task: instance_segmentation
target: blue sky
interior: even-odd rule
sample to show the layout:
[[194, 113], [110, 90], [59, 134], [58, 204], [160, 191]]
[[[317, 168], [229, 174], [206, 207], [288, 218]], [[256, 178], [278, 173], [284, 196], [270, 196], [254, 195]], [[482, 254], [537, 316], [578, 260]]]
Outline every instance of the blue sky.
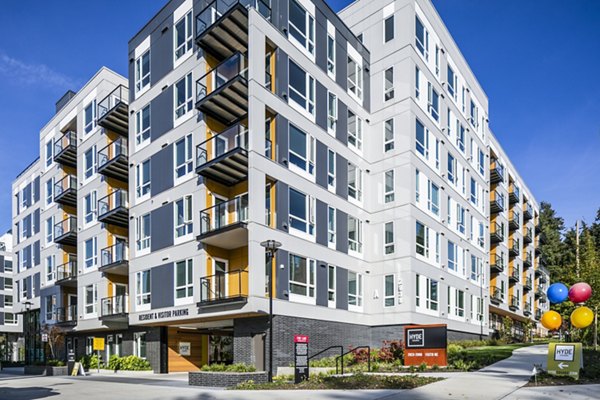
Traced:
[[[600, 204], [600, 158], [597, 154], [600, 148], [600, 80], [597, 75], [600, 58], [600, 1], [592, 0], [566, 1], [562, 0], [433, 0], [440, 14], [490, 99], [490, 119], [493, 130], [537, 199], [550, 201], [570, 226], [578, 218], [593, 219]], [[58, 0], [32, 3], [28, 1], [7, 0], [3, 2], [0, 19], [0, 136], [4, 145], [0, 150], [0, 229], [9, 229], [11, 217], [11, 183], [15, 176], [38, 155], [39, 131], [54, 114], [54, 104], [67, 89], [77, 89], [103, 65], [125, 75], [127, 71], [127, 41], [165, 4], [167, 0], [109, 0], [98, 2]], [[328, 0], [335, 10], [347, 5], [349, 0]]]

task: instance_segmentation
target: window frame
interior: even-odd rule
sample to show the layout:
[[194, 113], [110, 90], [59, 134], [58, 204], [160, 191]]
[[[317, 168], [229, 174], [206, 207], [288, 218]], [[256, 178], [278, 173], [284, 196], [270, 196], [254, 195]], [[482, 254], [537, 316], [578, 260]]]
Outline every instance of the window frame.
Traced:
[[328, 149], [327, 164], [327, 182], [328, 190], [335, 193], [336, 189], [336, 166], [337, 162], [336, 159], [337, 155], [332, 149]]
[[338, 115], [338, 99], [336, 94], [330, 91], [328, 91], [327, 113], [328, 117], [327, 128], [328, 133], [335, 136], [337, 127]]
[[[364, 280], [362, 274], [354, 271], [348, 271], [348, 311], [362, 311], [364, 304]], [[356, 286], [356, 290], [353, 294], [351, 282], [353, 281], [351, 277], [353, 275], [355, 276]]]
[[384, 172], [384, 180], [383, 185], [384, 189], [383, 194], [384, 200], [384, 204], [394, 203], [395, 199], [395, 172], [393, 168]]
[[[189, 239], [193, 236], [193, 196], [190, 194], [182, 197], [174, 201], [174, 208], [173, 206], [174, 214], [174, 238], [176, 244]], [[182, 220], [179, 219], [179, 212], [181, 208]]]
[[327, 34], [327, 71], [329, 76], [335, 79], [336, 73], [335, 69], [336, 65], [336, 45], [335, 38], [331, 34]]
[[389, 119], [385, 120], [383, 125], [384, 127], [384, 153], [394, 150], [395, 146], [395, 128], [394, 117]]
[[384, 19], [383, 24], [383, 42], [384, 44], [389, 42], [395, 38], [395, 23], [394, 14], [390, 15]]
[[[151, 139], [151, 103], [149, 103], [136, 112], [135, 117], [135, 130], [136, 146], [140, 147], [148, 143]], [[144, 115], [147, 110], [147, 127], [144, 127]]]
[[[315, 224], [316, 202], [315, 198], [301, 191], [290, 186], [288, 189], [289, 206], [289, 233], [293, 235], [302, 237], [313, 241], [316, 233]], [[303, 197], [304, 210], [305, 218], [303, 218], [299, 213], [293, 214], [292, 211], [292, 194]], [[299, 225], [304, 224], [304, 229], [300, 229]], [[296, 226], [294, 226], [294, 222], [296, 222]]]
[[[289, 300], [295, 302], [312, 304], [316, 304], [316, 261], [313, 259], [301, 256], [293, 253], [289, 253], [289, 278], [288, 282]], [[302, 267], [302, 260], [304, 260], [305, 276], [305, 281], [296, 280], [292, 279], [294, 272], [294, 268]], [[304, 289], [305, 294], [299, 293], [293, 289]]]
[[327, 237], [328, 247], [335, 249], [337, 241], [337, 211], [334, 207], [328, 206], [327, 221]]
[[[361, 118], [351, 110], [348, 110], [348, 128], [347, 135], [348, 147], [357, 150], [358, 152], [362, 152], [364, 126], [362, 118]], [[351, 130], [351, 126], [354, 126], [354, 130]]]
[[[84, 314], [84, 318], [87, 318], [96, 316], [98, 312], [98, 305], [97, 307], [98, 299], [98, 288], [96, 283], [94, 284], [84, 286], [84, 302], [83, 306]], [[91, 288], [92, 303], [88, 303], [88, 293], [89, 295], [88, 289]]]
[[[193, 51], [193, 26], [192, 11], [190, 11], [187, 13], [174, 24], [173, 34], [174, 40], [174, 61], [176, 62], [180, 60], [191, 50]], [[183, 23], [183, 32], [184, 38], [183, 43], [178, 45], [179, 35], [179, 31], [181, 23]], [[183, 52], [179, 53], [182, 48]]]
[[[298, 47], [313, 59], [315, 55], [315, 29], [316, 23], [315, 18], [298, 0], [290, 0], [288, 4], [289, 9], [288, 16], [288, 40]], [[303, 32], [291, 19], [292, 12], [290, 11], [292, 3], [296, 5], [300, 11], [304, 11], [304, 24], [306, 28], [306, 32]], [[294, 31], [299, 35], [300, 39], [293, 33]], [[302, 40], [305, 42], [303, 45]]]
[[[176, 184], [187, 179], [188, 175], [192, 174], [194, 167], [194, 160], [193, 153], [194, 149], [193, 138], [193, 134], [189, 133], [175, 142], [173, 146], [174, 178]], [[183, 160], [179, 160], [179, 155], [178, 150], [182, 145], [184, 158]]]
[[98, 216], [97, 201], [97, 191], [92, 189], [88, 194], [84, 196], [83, 203], [84, 226], [88, 226], [92, 224], [96, 221]]
[[[363, 198], [362, 194], [363, 190], [363, 172], [359, 167], [352, 163], [348, 161], [348, 197], [350, 201], [355, 201], [359, 203], [362, 203]], [[350, 179], [352, 175], [352, 180]]]
[[[149, 198], [151, 194], [151, 157], [141, 162], [136, 165], [136, 196], [138, 200]], [[147, 182], [144, 170], [144, 165], [148, 164], [147, 173]]]
[[[139, 256], [142, 253], [146, 253], [150, 252], [151, 244], [151, 213], [149, 212], [136, 218], [136, 251]], [[145, 219], [147, 217], [148, 232], [148, 236], [142, 236], [146, 226]]]
[[[362, 64], [355, 60], [348, 54], [347, 69], [347, 88], [348, 93], [352, 96], [360, 103], [362, 102], [363, 98], [363, 91], [364, 87], [363, 76], [363, 68]], [[351, 77], [356, 76], [356, 78], [354, 81]], [[350, 67], [354, 65], [353, 69]]]
[[[316, 153], [316, 139], [311, 135], [307, 133], [290, 123], [288, 131], [288, 167], [289, 169], [309, 178], [309, 179], [314, 180], [315, 175]], [[302, 149], [296, 149], [292, 148], [292, 142], [296, 142], [299, 143], [304, 142], [304, 146], [305, 157], [299, 151]], [[292, 135], [299, 135], [297, 139], [300, 139], [300, 136], [304, 136], [304, 140], [296, 140], [292, 141]]]
[[[97, 120], [96, 99], [94, 99], [84, 107], [83, 116], [84, 136], [86, 136], [93, 132], [97, 125]], [[90, 111], [90, 116], [89, 114], [90, 121], [88, 121], [88, 108]]]
[[[151, 57], [150, 48], [143, 53], [135, 60], [134, 67], [134, 84], [136, 95], [146, 90], [150, 86], [151, 76]], [[148, 70], [146, 74], [143, 70], [145, 64], [143, 59], [147, 57], [147, 64]]]
[[291, 59], [288, 62], [288, 76], [291, 77], [291, 72], [292, 66], [304, 74], [304, 88], [294, 87], [291, 79], [288, 79], [288, 103], [290, 106], [309, 118], [314, 121], [316, 111], [315, 108], [315, 103], [316, 83], [314, 78], [298, 64]]
[[[383, 305], [385, 308], [394, 307], [396, 306], [396, 285], [395, 281], [396, 281], [394, 274], [386, 274], [383, 278]], [[389, 287], [388, 286], [389, 280], [391, 277], [391, 293], [388, 292]]]
[[[97, 267], [98, 263], [98, 249], [97, 236], [94, 236], [84, 241], [84, 267], [86, 270], [92, 268]], [[92, 251], [91, 255], [88, 255], [88, 244], [91, 240], [91, 251]]]
[[[383, 77], [383, 99], [384, 103], [388, 101], [393, 100], [395, 96], [394, 75], [394, 67], [392, 66], [384, 70]], [[391, 76], [387, 74], [391, 72]]]
[[[151, 282], [152, 276], [150, 268], [145, 270], [136, 272], [135, 277], [135, 284], [136, 310], [139, 311], [147, 310], [151, 308], [151, 303], [152, 287]], [[146, 279], [142, 278], [147, 274], [148, 285], [147, 290], [148, 291], [144, 291], [144, 283]]]
[[[188, 118], [183, 119], [186, 115], [191, 116], [193, 113], [194, 96], [193, 83], [193, 72], [190, 72], [173, 84], [174, 107], [174, 120], [176, 124], [187, 119]], [[184, 99], [182, 103], [178, 105], [180, 89], [184, 91]], [[179, 86], [183, 83], [183, 87]]]
[[384, 223], [384, 233], [383, 231], [384, 238], [383, 243], [384, 241], [384, 255], [390, 255], [395, 253], [395, 239], [394, 224], [393, 220], [388, 222]]
[[[194, 272], [193, 259], [189, 257], [188, 259], [180, 260], [174, 263], [174, 300], [176, 305], [187, 304], [193, 301], [194, 295]], [[178, 282], [179, 277], [178, 273], [181, 266], [184, 270], [184, 282], [182, 283]], [[181, 291], [183, 291], [183, 296], [180, 296]]]
[[[363, 252], [363, 221], [358, 218], [348, 214], [348, 251], [352, 256], [352, 254], [360, 256]], [[351, 234], [352, 220], [354, 221], [355, 227], [356, 237], [352, 239]]]
[[[84, 183], [94, 179], [97, 172], [97, 160], [96, 145], [92, 145], [88, 150], [84, 152], [83, 162], [84, 180], [83, 178]], [[88, 161], [88, 154], [91, 154], [91, 159]], [[88, 162], [91, 163], [91, 165], [88, 165]]]

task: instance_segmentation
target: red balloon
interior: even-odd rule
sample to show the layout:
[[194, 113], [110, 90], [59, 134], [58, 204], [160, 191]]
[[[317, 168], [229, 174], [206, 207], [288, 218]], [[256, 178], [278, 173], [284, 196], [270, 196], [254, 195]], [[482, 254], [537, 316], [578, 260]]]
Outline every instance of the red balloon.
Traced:
[[584, 282], [580, 282], [573, 285], [569, 290], [568, 296], [570, 300], [574, 303], [582, 303], [586, 301], [590, 298], [592, 294], [592, 290], [590, 285]]

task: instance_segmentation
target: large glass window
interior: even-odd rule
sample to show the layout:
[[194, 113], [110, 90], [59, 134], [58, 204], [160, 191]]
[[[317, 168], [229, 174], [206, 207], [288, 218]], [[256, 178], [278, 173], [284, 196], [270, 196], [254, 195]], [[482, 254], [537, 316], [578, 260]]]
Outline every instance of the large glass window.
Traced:
[[438, 282], [434, 280], [427, 278], [426, 281], [426, 308], [433, 311], [438, 311], [438, 295], [439, 297], [438, 288]]
[[431, 83], [428, 83], [428, 107], [430, 115], [437, 121], [439, 121], [439, 95]]
[[336, 127], [337, 126], [338, 112], [337, 96], [333, 92], [328, 92], [328, 120], [327, 127], [329, 133], [335, 135]]
[[96, 146], [94, 145], [84, 153], [84, 178], [85, 180], [89, 179], [93, 176], [96, 171]]
[[458, 249], [456, 244], [451, 241], [448, 241], [448, 268], [456, 272], [458, 271]]
[[448, 64], [447, 71], [447, 88], [450, 95], [450, 96], [456, 100], [457, 96], [457, 77], [452, 68]]
[[135, 332], [134, 335], [134, 355], [138, 357], [146, 359], [147, 353], [146, 346], [147, 348], [146, 339], [146, 333], [144, 332]]
[[362, 239], [363, 235], [362, 230], [362, 221], [352, 216], [348, 216], [348, 246], [349, 250], [358, 253], [362, 253]]
[[384, 275], [384, 307], [391, 307], [395, 306], [395, 292], [394, 275]]
[[149, 305], [151, 301], [151, 279], [150, 270], [144, 270], [136, 273], [136, 305], [139, 306], [145, 305]]
[[362, 274], [350, 271], [348, 273], [348, 306], [362, 307], [363, 303], [363, 278]]
[[395, 250], [394, 241], [394, 223], [392, 222], [387, 222], [389, 223], [385, 223], [384, 230], [384, 252], [386, 255], [391, 254], [393, 254]]
[[314, 169], [315, 149], [316, 143], [313, 137], [303, 132], [290, 123], [289, 128], [289, 160], [290, 164], [309, 174], [314, 175]]
[[389, 119], [384, 122], [384, 152], [386, 152], [394, 149], [394, 121], [393, 119]]
[[310, 54], [314, 55], [315, 24], [314, 17], [306, 10], [302, 7], [298, 1], [294, 0], [290, 0], [289, 5], [289, 30], [290, 38], [307, 50]]
[[178, 81], [175, 85], [174, 95], [175, 97], [175, 120], [176, 120], [192, 110], [193, 106], [192, 74], [190, 72], [187, 76]]
[[289, 209], [290, 227], [294, 229], [310, 235], [314, 235], [314, 199], [290, 187], [289, 192]]
[[85, 268], [89, 268], [97, 265], [97, 238], [93, 237], [85, 241], [84, 246], [84, 256]]
[[90, 133], [96, 126], [96, 100], [94, 100], [84, 108], [84, 130], [85, 134]]
[[418, 51], [423, 55], [426, 60], [428, 59], [429, 38], [429, 34], [421, 21], [418, 17], [416, 17], [415, 26], [416, 30], [415, 34], [416, 38], [416, 46]]
[[315, 109], [315, 80], [294, 62], [290, 60], [289, 65], [289, 99], [303, 110], [307, 111], [309, 114], [314, 115]]
[[150, 110], [151, 112], [150, 103], [140, 110], [136, 112], [135, 126], [136, 138], [136, 144], [139, 145], [145, 142], [150, 139]]
[[336, 50], [335, 39], [330, 35], [328, 35], [327, 42], [327, 70], [330, 75], [335, 76], [335, 68], [336, 54]]
[[193, 49], [193, 35], [192, 31], [193, 27], [192, 16], [192, 12], [190, 11], [181, 19], [175, 24], [174, 37], [175, 35], [175, 60], [181, 58], [184, 54]]
[[150, 183], [151, 185], [150, 176], [151, 160], [149, 159], [140, 164], [136, 165], [136, 191], [137, 197], [142, 197], [150, 193]]
[[395, 16], [391, 15], [384, 20], [384, 42], [386, 43], [393, 39], [394, 37], [394, 17]]
[[177, 262], [175, 266], [175, 299], [188, 299], [193, 297], [193, 260], [191, 259], [181, 261]]
[[361, 170], [353, 164], [349, 162], [348, 165], [348, 196], [358, 201], [362, 201], [362, 191], [363, 187], [362, 176], [362, 170]]
[[96, 214], [97, 210], [97, 203], [96, 198], [98, 193], [94, 190], [87, 194], [84, 198], [84, 220], [86, 225], [94, 221], [97, 216]]
[[192, 207], [192, 195], [188, 195], [180, 199], [175, 202], [175, 237], [178, 238], [186, 236], [192, 234], [193, 230]]
[[329, 264], [328, 269], [328, 301], [330, 305], [334, 305], [336, 300], [336, 270], [335, 266]]
[[145, 88], [149, 86], [150, 82], [150, 51], [148, 50], [138, 58], [135, 62], [135, 88], [136, 92], [138, 92]]
[[429, 136], [423, 124], [418, 120], [416, 120], [416, 150], [422, 155], [427, 159], [429, 155]]
[[56, 256], [52, 255], [46, 257], [46, 282], [50, 282], [54, 281], [56, 276], [55, 273], [55, 257]]
[[53, 178], [51, 178], [46, 181], [46, 205], [50, 205], [52, 203], [53, 199], [53, 189], [54, 185]]
[[362, 69], [361, 65], [350, 57], [348, 57], [347, 71], [348, 73], [348, 89], [351, 94], [355, 95], [358, 99], [362, 99], [363, 91], [363, 84]]
[[54, 222], [54, 217], [52, 216], [46, 220], [45, 228], [46, 234], [46, 243], [47, 245], [53, 242]]
[[394, 187], [395, 186], [394, 179], [394, 170], [389, 170], [384, 173], [384, 203], [388, 203], [393, 202], [395, 198]]
[[439, 190], [438, 186], [433, 183], [434, 182], [429, 181], [428, 190], [428, 208], [433, 214], [438, 215], [439, 215]]
[[46, 166], [47, 167], [48, 167], [52, 164], [53, 160], [53, 141], [51, 138], [46, 144], [45, 148]]
[[97, 305], [98, 297], [97, 284], [92, 284], [94, 285], [89, 285], [85, 287], [84, 304], [84, 310], [85, 314], [95, 314], [97, 311]]
[[425, 257], [429, 257], [429, 228], [422, 223], [418, 221], [416, 223], [416, 253], [420, 255]]
[[336, 153], [333, 151], [329, 149], [328, 152], [328, 157], [327, 161], [328, 165], [328, 188], [333, 191], [335, 191], [336, 181], [335, 182], [336, 170]]
[[192, 172], [193, 168], [193, 151], [192, 134], [188, 134], [183, 138], [175, 143], [175, 175], [176, 179], [180, 178]]
[[384, 73], [384, 101], [388, 101], [394, 98], [394, 72], [393, 67], [389, 67], [391, 68], [386, 69]]
[[336, 209], [332, 207], [328, 207], [328, 241], [329, 245], [333, 245], [333, 247], [336, 243]]
[[290, 268], [289, 283], [290, 293], [294, 295], [305, 296], [311, 298], [315, 298], [315, 260], [302, 257], [294, 254], [290, 254], [289, 259]]
[[457, 181], [456, 177], [457, 163], [455, 158], [452, 154], [448, 153], [447, 164], [447, 177], [448, 181], [456, 185]]
[[136, 223], [136, 241], [137, 251], [145, 250], [150, 248], [150, 242], [151, 238], [150, 234], [151, 230], [150, 227], [151, 215], [152, 214], [148, 213], [144, 215], [137, 218]]
[[363, 120], [351, 111], [348, 111], [348, 144], [358, 150], [362, 150], [363, 130]]

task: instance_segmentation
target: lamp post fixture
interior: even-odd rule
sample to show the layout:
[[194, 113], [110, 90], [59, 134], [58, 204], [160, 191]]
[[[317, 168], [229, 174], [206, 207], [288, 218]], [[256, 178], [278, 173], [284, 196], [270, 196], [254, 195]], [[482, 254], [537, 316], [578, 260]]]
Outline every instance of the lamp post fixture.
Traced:
[[267, 240], [260, 243], [261, 246], [265, 248], [266, 254], [268, 258], [267, 267], [268, 265], [268, 282], [269, 304], [269, 358], [268, 381], [272, 383], [273, 375], [273, 269], [272, 262], [278, 249], [283, 245], [279, 242], [274, 240]]

